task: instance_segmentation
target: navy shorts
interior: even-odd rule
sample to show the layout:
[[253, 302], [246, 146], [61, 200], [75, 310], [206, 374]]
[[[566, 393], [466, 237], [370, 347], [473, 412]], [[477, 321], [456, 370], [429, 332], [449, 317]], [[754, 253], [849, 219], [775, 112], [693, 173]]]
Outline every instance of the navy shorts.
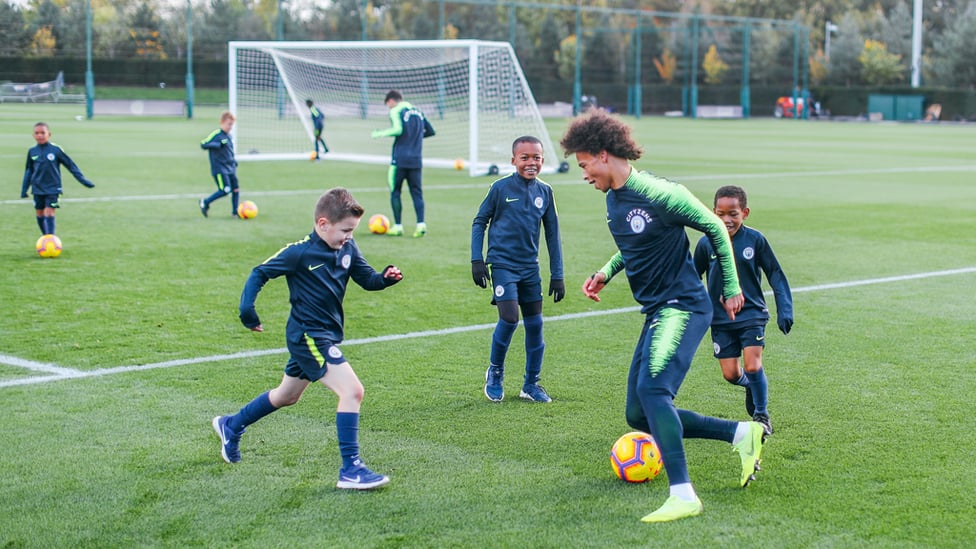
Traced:
[[347, 361], [337, 345], [328, 340], [320, 338], [314, 338], [304, 333], [304, 337], [296, 341], [288, 340], [287, 344], [290, 354], [289, 360], [285, 368], [285, 374], [291, 377], [295, 377], [313, 382], [317, 381], [325, 375], [329, 364], [338, 365]]
[[711, 328], [711, 335], [715, 358], [719, 359], [728, 358], [741, 358], [743, 348], [753, 346], [764, 347], [765, 337], [765, 325], [759, 325], [735, 329], [721, 329]]
[[541, 279], [539, 269], [535, 267], [516, 269], [491, 266], [491, 278], [493, 286], [493, 304], [502, 301], [516, 301], [520, 304], [525, 304], [538, 302], [543, 300]]
[[41, 210], [47, 208], [59, 208], [59, 195], [50, 195], [46, 194], [38, 195], [34, 194], [33, 198], [35, 210]]
[[218, 189], [228, 194], [239, 188], [237, 174], [230, 174], [218, 173], [213, 176]]

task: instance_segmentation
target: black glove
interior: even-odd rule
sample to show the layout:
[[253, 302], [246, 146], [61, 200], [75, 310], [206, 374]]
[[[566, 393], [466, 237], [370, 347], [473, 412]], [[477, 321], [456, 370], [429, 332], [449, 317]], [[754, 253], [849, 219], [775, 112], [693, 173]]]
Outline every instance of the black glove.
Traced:
[[20, 198], [24, 199], [28, 198], [28, 194], [24, 193], [22, 194], [21, 194]]
[[255, 308], [252, 307], [246, 310], [242, 309], [240, 311], [239, 317], [243, 325], [248, 328], [251, 329], [261, 325], [258, 315]]
[[793, 324], [793, 320], [792, 317], [779, 317], [777, 320], [777, 324], [780, 330], [785, 334], [789, 333]]
[[548, 295], [554, 297], [554, 303], [557, 303], [562, 300], [565, 296], [565, 285], [564, 280], [560, 279], [551, 279], [548, 292]]
[[487, 268], [483, 260], [472, 261], [472, 277], [475, 284], [482, 288], [487, 288], [490, 278]]

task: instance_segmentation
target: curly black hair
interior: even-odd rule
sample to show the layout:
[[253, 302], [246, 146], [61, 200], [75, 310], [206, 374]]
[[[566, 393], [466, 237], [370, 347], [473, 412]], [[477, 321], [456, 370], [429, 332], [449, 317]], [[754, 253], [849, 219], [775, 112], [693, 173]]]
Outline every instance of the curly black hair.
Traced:
[[745, 190], [739, 186], [731, 185], [723, 186], [716, 190], [714, 197], [714, 204], [721, 198], [730, 198], [737, 199], [741, 208], [747, 208], [747, 195]]
[[582, 152], [595, 155], [605, 150], [612, 155], [630, 160], [638, 160], [642, 154], [642, 148], [632, 139], [630, 127], [618, 118], [613, 116], [603, 109], [595, 109], [574, 119], [560, 143], [564, 151], [565, 156], [578, 152]]

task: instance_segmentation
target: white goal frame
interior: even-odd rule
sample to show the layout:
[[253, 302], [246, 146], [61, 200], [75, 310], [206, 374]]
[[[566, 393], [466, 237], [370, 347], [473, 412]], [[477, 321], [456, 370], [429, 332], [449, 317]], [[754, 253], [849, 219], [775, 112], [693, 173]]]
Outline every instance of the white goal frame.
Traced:
[[[233, 131], [238, 161], [262, 160], [309, 159], [313, 148], [314, 130], [305, 101], [309, 97], [326, 116], [323, 134], [331, 152], [321, 158], [366, 163], [389, 164], [392, 138], [368, 139], [370, 130], [389, 128], [389, 111], [382, 101], [389, 89], [397, 89], [429, 118], [437, 134], [424, 142], [424, 166], [458, 169], [458, 159], [471, 176], [515, 171], [511, 164], [511, 143], [521, 135], [533, 135], [542, 141], [546, 156], [545, 173], [558, 172], [559, 161], [544, 122], [512, 46], [507, 42], [471, 40], [407, 40], [397, 41], [229, 41], [229, 109], [238, 118]], [[288, 70], [286, 64], [318, 65], [307, 70], [334, 70], [329, 59], [301, 58], [314, 51], [331, 51], [346, 56], [339, 71], [363, 73], [361, 90], [349, 86], [335, 92], [300, 80], [306, 68]], [[441, 50], [441, 63], [433, 56], [418, 61], [418, 67], [404, 67], [404, 81], [397, 83], [398, 66], [383, 66], [382, 59], [390, 57], [390, 63], [405, 62], [391, 51], [406, 53], [410, 50]], [[440, 71], [449, 64], [453, 71], [467, 70], [466, 78], [455, 78], [444, 102], [444, 78], [427, 75], [423, 82], [410, 76], [412, 69]], [[261, 84], [250, 84], [248, 73], [258, 71], [249, 67], [246, 56], [261, 57], [261, 69], [269, 73]], [[348, 56], [358, 50], [374, 64], [364, 68], [365, 63], [349, 66]], [[262, 86], [260, 99], [254, 99], [253, 88]], [[349, 96], [358, 94], [360, 99], [349, 101]], [[316, 75], [327, 86], [331, 81]], [[466, 135], [459, 135], [466, 123]]]

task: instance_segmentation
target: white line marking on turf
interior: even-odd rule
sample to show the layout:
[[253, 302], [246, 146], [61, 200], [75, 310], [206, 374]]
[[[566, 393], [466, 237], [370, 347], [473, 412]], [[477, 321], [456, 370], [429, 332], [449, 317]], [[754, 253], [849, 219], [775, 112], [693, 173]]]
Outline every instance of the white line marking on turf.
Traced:
[[[107, 368], [85, 371], [25, 360], [0, 353], [0, 364], [22, 367], [52, 373], [48, 376], [34, 376], [0, 382], [0, 388], [16, 386], [37, 384], [49, 381], [103, 376], [129, 372], [250, 358], [288, 353], [286, 348], [250, 351], [186, 359], [180, 359], [148, 364]], [[976, 273], [976, 266], [956, 269], [844, 282], [808, 286], [792, 289], [792, 293], [803, 293], [826, 290], [837, 289], [963, 274]], [[448, 335], [495, 328], [495, 322], [473, 325], [347, 340], [341, 346], [360, 345], [374, 343]], [[639, 312], [639, 306], [583, 312], [547, 317], [545, 322], [551, 322], [610, 315]]]
[[43, 363], [27, 360], [4, 354], [0, 354], [0, 364], [19, 367], [31, 370], [45, 372], [67, 377], [78, 374], [83, 373], [81, 370], [61, 367], [53, 364]]

